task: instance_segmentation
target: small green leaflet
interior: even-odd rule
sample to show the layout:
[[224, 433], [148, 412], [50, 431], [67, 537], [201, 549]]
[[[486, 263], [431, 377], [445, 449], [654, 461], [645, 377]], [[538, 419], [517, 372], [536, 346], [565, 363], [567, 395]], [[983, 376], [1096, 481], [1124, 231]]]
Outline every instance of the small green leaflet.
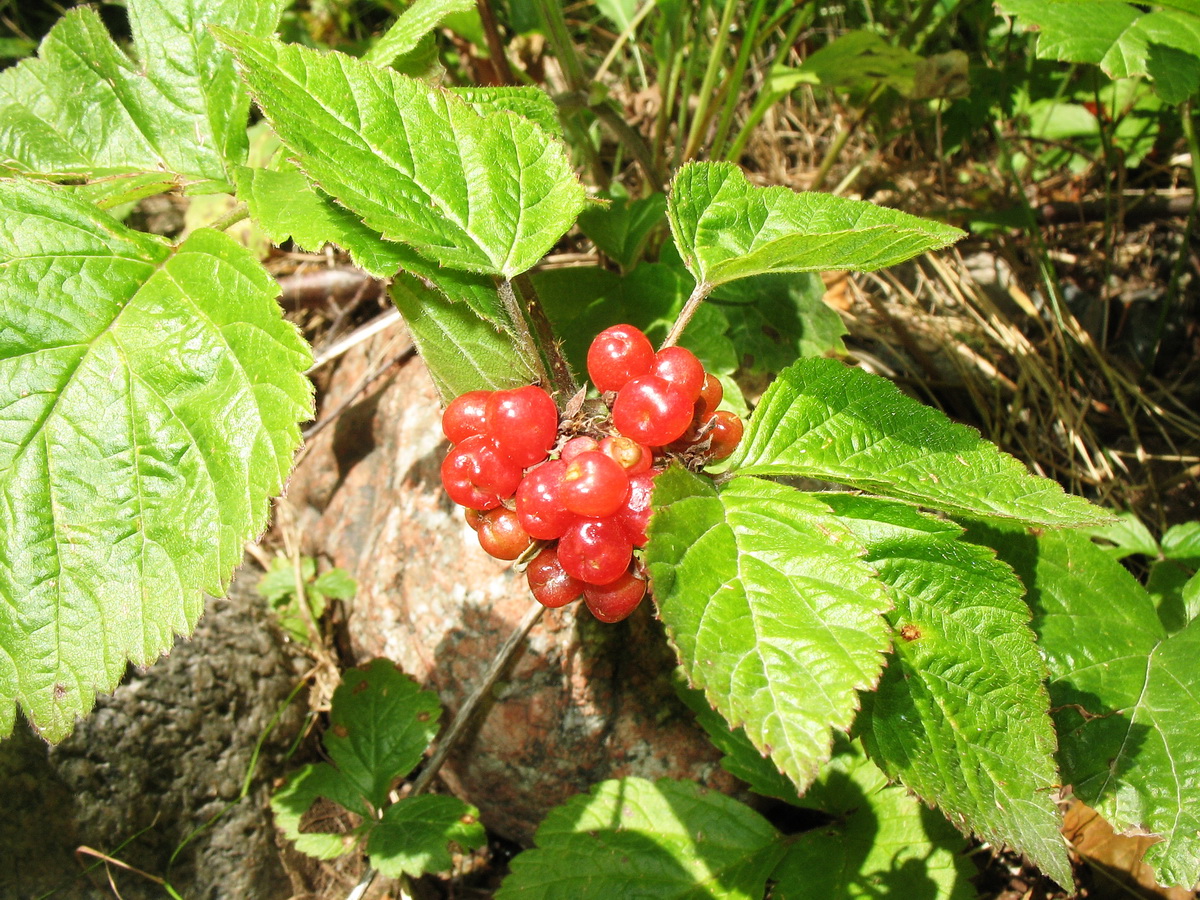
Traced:
[[269, 499], [281, 489], [300, 437], [298, 424], [312, 416], [311, 384], [302, 375], [311, 362], [310, 351], [277, 306], [278, 285], [247, 250], [222, 233], [199, 229], [178, 246], [128, 229], [91, 205], [37, 184], [0, 183], [0, 287], [5, 325], [0, 342], [0, 601], [0, 736], [10, 733], [17, 703], [46, 740], [60, 741], [94, 703], [95, 692], [114, 689], [129, 662], [148, 665], [193, 627], [202, 610], [204, 593], [221, 594], [249, 539], [265, 526]]
[[0, 172], [36, 175], [56, 180], [70, 175], [87, 177], [136, 172], [171, 173], [183, 181], [212, 180], [231, 183], [231, 165], [245, 160], [248, 96], [234, 73], [232, 56], [217, 44], [207, 26], [222, 25], [263, 36], [273, 33], [283, 6], [282, 0], [182, 0], [129, 0], [127, 7], [137, 60], [131, 59], [113, 43], [94, 8], [82, 7], [69, 11], [42, 42], [38, 56], [0, 74]]
[[601, 782], [588, 795], [578, 795], [550, 812], [536, 832], [535, 847], [516, 856], [495, 900], [556, 900], [570, 897], [579, 900], [739, 900], [763, 896], [768, 875], [784, 849], [778, 832], [756, 812], [731, 798], [689, 782], [664, 779], [654, 782], [632, 777]]
[[956, 228], [867, 203], [820, 193], [797, 193], [785, 187], [757, 187], [750, 184], [740, 168], [730, 163], [695, 162], [686, 164], [674, 178], [669, 196], [668, 215], [677, 248], [698, 283], [711, 286], [765, 272], [813, 272], [834, 269], [868, 271], [892, 265], [927, 251], [942, 248], [961, 238], [965, 234]]
[[660, 613], [688, 677], [733, 727], [743, 726], [751, 741], [803, 790], [829, 755], [834, 729], [848, 729], [860, 704], [857, 692], [872, 687], [878, 680], [891, 635], [882, 614], [892, 604], [874, 569], [862, 560], [864, 549], [819, 500], [782, 485], [751, 478], [735, 478], [719, 491], [708, 480], [674, 467], [656, 478], [646, 560]]
[[[441, 710], [435, 694], [422, 690], [387, 659], [376, 659], [364, 667], [347, 670], [331, 701], [330, 727], [322, 737], [330, 761], [309, 765], [294, 773], [270, 800], [278, 825], [301, 851], [321, 859], [335, 858], [354, 849], [365, 836], [371, 863], [386, 875], [397, 877], [404, 872], [413, 876], [450, 867], [449, 842], [466, 849], [481, 846], [487, 839], [474, 808], [450, 796], [412, 796], [389, 805], [388, 795], [393, 782], [413, 770], [436, 734]], [[348, 833], [317, 832], [302, 827], [305, 812], [322, 796], [363, 817], [362, 825]]]
[[484, 116], [494, 113], [508, 111], [531, 121], [552, 137], [561, 138], [564, 133], [558, 115], [558, 108], [553, 100], [545, 91], [533, 86], [464, 86], [448, 88], [450, 92], [470, 104], [479, 114]]
[[1014, 519], [1053, 526], [1108, 522], [1110, 515], [1081, 498], [1066, 494], [1056, 482], [1029, 474], [1022, 464], [980, 437], [974, 429], [951, 422], [945, 415], [910, 398], [885, 379], [828, 359], [802, 359], [779, 375], [756, 408], [743, 441], [729, 464], [732, 471], [745, 475], [809, 477], [829, 481], [953, 513]]
[[1022, 24], [1039, 28], [1037, 51], [1039, 57], [1079, 63], [1097, 64], [1106, 74], [1115, 79], [1138, 75], [1149, 75], [1163, 99], [1172, 104], [1182, 103], [1200, 87], [1200, 6], [1194, 3], [1174, 2], [1156, 4], [1171, 7], [1149, 12], [1122, 0], [996, 0], [1001, 11], [1018, 16]]
[[448, 267], [511, 278], [534, 265], [570, 227], [584, 203], [584, 192], [560, 143], [530, 121], [506, 111], [483, 115], [456, 95], [337, 53], [325, 53], [219, 29], [222, 40], [234, 50], [253, 95], [284, 144], [295, 154], [298, 166], [326, 192], [386, 238], [407, 243], [427, 258]]
[[820, 496], [868, 549], [866, 560], [878, 569], [880, 579], [890, 587], [897, 606], [888, 617], [896, 633], [893, 653], [877, 691], [866, 700], [859, 726], [868, 753], [882, 768], [963, 828], [995, 844], [1015, 847], [1062, 885], [1072, 886], [1071, 869], [1059, 831], [1061, 817], [1055, 802], [1058, 775], [1054, 757], [1055, 739], [1044, 681], [1046, 667], [1039, 653], [1018, 578], [987, 549], [959, 540], [961, 528], [898, 502], [826, 492]]
[[654, 193], [647, 197], [635, 199], [622, 195], [608, 195], [609, 202], [607, 206], [596, 205], [582, 210], [578, 220], [579, 229], [595, 244], [598, 249], [619, 265], [623, 273], [633, 269], [641, 259], [648, 239], [666, 218], [666, 195]]
[[901, 786], [888, 784], [886, 777], [864, 755], [860, 747], [843, 744], [805, 796], [802, 806], [819, 809], [837, 818], [833, 824], [798, 834], [771, 876], [775, 884], [771, 895], [774, 900], [871, 900], [888, 897], [897, 900], [970, 900], [977, 895], [968, 880], [977, 872], [965, 854], [964, 840], [937, 811], [928, 809]]
[[1159, 883], [1190, 888], [1200, 881], [1200, 710], [1200, 624], [1195, 620], [1168, 636], [1147, 593], [1124, 568], [1082, 534], [1048, 532], [1038, 539], [1018, 532], [980, 529], [972, 537], [993, 545], [1025, 582], [1034, 615], [1033, 624], [1050, 667], [1050, 697], [1059, 738], [1059, 758], [1063, 779], [1083, 801], [1101, 813], [1118, 831], [1135, 827], [1163, 838], [1147, 850], [1145, 861], [1154, 868]]
[[403, 317], [415, 344], [444, 402], [472, 390], [492, 390], [513, 388], [532, 383], [535, 377], [506, 334], [499, 331], [492, 322], [482, 318], [464, 304], [455, 303], [412, 276], [402, 274], [393, 281], [390, 292], [394, 304]]
[[458, 12], [464, 12], [474, 8], [474, 0], [414, 0], [402, 13], [388, 30], [363, 57], [365, 61], [382, 66], [390, 65], [393, 61], [415, 49], [423, 38], [446, 16]]

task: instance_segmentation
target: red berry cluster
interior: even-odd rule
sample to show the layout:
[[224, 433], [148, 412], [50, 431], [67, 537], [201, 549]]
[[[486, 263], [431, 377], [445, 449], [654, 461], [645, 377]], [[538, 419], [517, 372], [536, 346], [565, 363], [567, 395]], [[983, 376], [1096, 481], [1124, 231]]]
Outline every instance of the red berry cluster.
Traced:
[[728, 457], [742, 436], [742, 423], [735, 415], [715, 409], [722, 396], [721, 386], [688, 350], [674, 346], [655, 353], [642, 331], [621, 324], [597, 335], [588, 354], [588, 372], [611, 408], [611, 421], [571, 421], [561, 429], [556, 404], [546, 392], [535, 385], [513, 390], [469, 392], [455, 399], [443, 414], [443, 431], [453, 445], [441, 468], [442, 480], [451, 499], [463, 506], [484, 550], [496, 558], [513, 560], [533, 554], [536, 542], [544, 542], [526, 566], [527, 581], [536, 599], [549, 608], [561, 607], [582, 596], [592, 614], [603, 622], [619, 622], [635, 609], [648, 589], [634, 550], [645, 546], [653, 479], [662, 469], [654, 467], [655, 456], [702, 454], [707, 460]]

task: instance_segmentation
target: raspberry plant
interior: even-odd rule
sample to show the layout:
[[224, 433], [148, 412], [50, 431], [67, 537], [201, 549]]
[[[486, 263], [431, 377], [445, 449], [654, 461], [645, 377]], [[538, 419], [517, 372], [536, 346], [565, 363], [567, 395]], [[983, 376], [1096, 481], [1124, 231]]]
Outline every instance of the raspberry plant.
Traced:
[[[13, 729], [17, 708], [48, 741], [60, 740], [132, 663], [148, 664], [195, 624], [205, 592], [221, 592], [284, 481], [312, 404], [308, 349], [276, 305], [277, 286], [255, 257], [212, 224], [175, 243], [127, 228], [111, 210], [159, 191], [234, 193], [274, 242], [340, 246], [367, 272], [393, 278], [392, 294], [449, 409], [447, 487], [491, 546], [507, 555], [529, 537], [560, 542], [538, 551], [525, 571], [536, 598], [553, 608], [579, 596], [573, 567], [594, 563], [607, 530], [639, 548], [656, 606], [702, 719], [753, 789], [839, 816], [843, 829], [783, 837], [749, 809], [683, 783], [609, 782], [551, 815], [505, 892], [620, 896], [668, 873], [681, 894], [709, 888], [740, 896], [775, 882], [775, 896], [858, 896], [877, 890], [891, 847], [918, 847], [939, 897], [966, 893], [943, 819], [928, 817], [906, 791], [939, 808], [961, 832], [1017, 849], [1063, 886], [1072, 882], [1055, 793], [1069, 784], [1118, 825], [1161, 835], [1149, 858], [1162, 882], [1188, 886], [1200, 879], [1200, 765], [1194, 574], [1165, 622], [1147, 593], [1086, 537], [1057, 531], [1110, 518], [880, 378], [820, 355], [838, 348], [839, 330], [811, 299], [812, 271], [874, 270], [953, 243], [957, 229], [863, 202], [752, 184], [733, 163], [689, 162], [674, 175], [668, 193], [605, 208], [591, 203], [568, 157], [553, 100], [536, 88], [439, 88], [391, 69], [456, 1], [416, 3], [365, 60], [275, 40], [281, 3], [192, 0], [180, 15], [151, 0], [128, 0], [134, 57], [115, 46], [92, 9], [72, 9], [32, 58], [0, 75], [0, 523], [0, 734]], [[613, 427], [636, 445], [707, 442], [706, 459], [729, 455], [715, 479], [685, 451], [629, 478], [627, 508], [602, 519], [577, 496], [588, 526], [560, 532], [554, 484], [593, 477], [611, 458], [632, 474], [646, 451], [585, 430], [557, 445], [594, 336], [619, 323], [644, 330], [650, 347], [691, 349], [705, 377], [678, 351], [652, 357], [607, 331], [591, 375], [613, 398]], [[641, 595], [640, 571], [605, 558], [606, 577], [582, 590], [598, 618], [618, 620]], [[622, 269], [531, 270], [576, 222]], [[246, 124], [251, 97], [284, 148], [269, 166], [247, 166]], [[777, 376], [738, 434], [747, 403], [731, 375], [741, 365]], [[309, 793], [383, 807], [383, 787], [409, 760], [348, 795], [331, 782]], [[672, 238], [655, 263], [638, 261], [664, 215]], [[821, 493], [792, 486], [803, 477], [837, 486]], [[783, 324], [782, 340], [765, 339], [763, 323]]]

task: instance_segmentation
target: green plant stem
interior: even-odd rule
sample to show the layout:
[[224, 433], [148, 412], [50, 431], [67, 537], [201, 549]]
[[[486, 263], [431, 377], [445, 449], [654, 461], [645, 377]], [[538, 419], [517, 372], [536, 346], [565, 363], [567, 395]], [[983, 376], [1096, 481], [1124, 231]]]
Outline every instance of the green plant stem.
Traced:
[[1191, 237], [1197, 225], [1200, 211], [1200, 144], [1195, 123], [1195, 96], [1186, 102], [1181, 111], [1181, 125], [1191, 159], [1193, 182], [1192, 200], [1186, 227], [1181, 239], [1179, 250], [1173, 265], [1166, 294], [1161, 302], [1156, 330], [1154, 349], [1147, 369], [1152, 369], [1160, 351], [1170, 312], [1177, 302], [1180, 286], [1189, 255]]
[[525, 301], [525, 308], [528, 312], [540, 349], [547, 360], [552, 378], [554, 391], [566, 398], [573, 396], [578, 390], [579, 386], [555, 336], [551, 325], [545, 313], [532, 280], [526, 273], [516, 277], [515, 282]]
[[693, 32], [687, 54], [687, 59], [676, 96], [678, 108], [677, 133], [671, 168], [676, 170], [683, 162], [683, 135], [688, 133], [689, 101], [694, 94], [693, 89], [697, 67], [703, 55], [703, 39], [711, 0], [700, 0], [699, 7], [692, 19]]
[[695, 287], [682, 308], [666, 337], [659, 348], [663, 349], [675, 345], [681, 337], [700, 305], [716, 286], [701, 281]]
[[[621, 48], [628, 42], [647, 15], [657, 7], [656, 0], [644, 0], [628, 24], [617, 38], [602, 62], [593, 75], [593, 80], [600, 80], [614, 61]], [[648, 82], [640, 52], [636, 43], [631, 44], [644, 90], [648, 86]]]
[[566, 26], [561, 4], [552, 0], [535, 0], [535, 5], [541, 16], [546, 32], [546, 37], [561, 66], [569, 87], [573, 91], [588, 91], [588, 80], [584, 73], [583, 67]]
[[515, 294], [512, 283], [505, 278], [498, 284], [498, 293], [511, 324], [510, 334], [516, 343], [518, 350], [525, 359], [530, 368], [543, 384], [551, 384], [552, 380], [549, 371], [531, 331], [523, 309]]
[[741, 97], [740, 86], [743, 80], [751, 54], [756, 44], [756, 38], [767, 0], [755, 0], [746, 22], [745, 31], [733, 69], [728, 79], [724, 106], [718, 119], [717, 129], [710, 150], [710, 155], [715, 157], [720, 156]]
[[771, 107], [788, 94], [788, 92], [772, 91], [769, 83], [770, 73], [787, 58], [801, 30], [810, 20], [815, 6], [806, 2], [796, 13], [790, 23], [778, 50], [767, 71], [768, 82], [756, 99], [746, 119], [734, 140], [733, 144], [724, 157], [725, 161], [737, 162], [741, 158], [750, 137]]
[[851, 136], [855, 133], [871, 112], [874, 105], [886, 90], [886, 85], [880, 83], [875, 86], [869, 94], [864, 103], [862, 108], [850, 125], [838, 133], [833, 142], [827, 150], [808, 189], [815, 191], [820, 190], [823, 186]]
[[210, 224], [208, 227], [220, 231], [224, 231], [241, 221], [249, 217], [249, 212], [248, 205], [244, 202], [240, 202], [228, 212]]
[[708, 64], [702, 81], [698, 98], [698, 107], [692, 119], [683, 155], [684, 161], [695, 158], [712, 118], [712, 102], [717, 80], [722, 67], [723, 59], [734, 14], [740, 4], [734, 0], [726, 0], [718, 26], [716, 38], [709, 52]]

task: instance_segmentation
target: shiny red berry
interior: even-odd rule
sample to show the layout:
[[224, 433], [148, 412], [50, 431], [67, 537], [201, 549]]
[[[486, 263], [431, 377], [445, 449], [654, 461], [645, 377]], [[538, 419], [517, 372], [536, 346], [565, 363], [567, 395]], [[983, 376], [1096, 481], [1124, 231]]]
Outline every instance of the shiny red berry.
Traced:
[[631, 379], [648, 373], [655, 359], [653, 347], [642, 331], [631, 325], [621, 324], [606, 329], [596, 336], [588, 350], [587, 367], [590, 378], [600, 392], [617, 391]]
[[723, 398], [723, 387], [720, 381], [712, 374], [706, 374], [704, 384], [701, 390], [696, 409], [696, 419], [701, 420], [706, 419], [716, 411]]
[[460, 505], [479, 510], [486, 510], [498, 507], [503, 499], [512, 496], [521, 480], [521, 468], [500, 452], [490, 438], [475, 434], [452, 447], [441, 467], [441, 475], [444, 487], [452, 500]]
[[657, 376], [644, 376], [631, 380], [617, 393], [612, 412], [613, 423], [621, 434], [652, 447], [664, 446], [679, 438], [692, 422], [695, 400], [677, 386]]
[[654, 469], [645, 473], [641, 473], [630, 478], [630, 490], [628, 499], [616, 516], [627, 536], [635, 547], [644, 547], [647, 542], [647, 528], [652, 510], [651, 503], [651, 493], [653, 486], [653, 479], [663, 470]]
[[584, 517], [601, 518], [614, 514], [624, 503], [629, 493], [629, 475], [612, 457], [598, 451], [590, 451], [581, 454], [568, 463], [562, 477], [561, 497], [563, 505], [572, 512]]
[[486, 406], [487, 433], [496, 443], [502, 452], [523, 468], [531, 466], [546, 458], [557, 439], [558, 411], [554, 402], [544, 390], [535, 386], [527, 386], [519, 389], [496, 391], [488, 399]]
[[543, 540], [558, 539], [578, 517], [564, 506], [562, 496], [562, 483], [567, 464], [559, 460], [550, 460], [527, 473], [517, 489], [515, 501], [516, 512], [523, 526], [532, 538]]
[[487, 553], [495, 558], [505, 560], [515, 560], [528, 548], [531, 542], [530, 537], [521, 524], [516, 513], [508, 508], [501, 506], [483, 514], [477, 532], [480, 545]]
[[628, 571], [610, 583], [603, 585], [586, 585], [583, 592], [586, 606], [598, 620], [607, 623], [619, 622], [629, 616], [641, 602], [646, 593], [647, 582]]
[[486, 422], [486, 406], [492, 391], [470, 391], [454, 399], [447, 407], [442, 416], [442, 427], [444, 435], [455, 445], [470, 436], [485, 434], [487, 429]]
[[527, 581], [531, 591], [538, 602], [549, 608], [559, 608], [579, 598], [583, 592], [585, 585], [567, 573], [560, 562], [555, 547], [546, 547], [535, 556], [526, 570]]
[[581, 454], [587, 452], [598, 450], [600, 445], [594, 437], [584, 435], [571, 438], [565, 443], [560, 452], [560, 459], [564, 462], [568, 463]]
[[734, 452], [744, 433], [744, 422], [732, 412], [725, 410], [719, 410], [712, 416], [712, 428], [710, 432], [710, 452], [714, 460], [721, 460], [726, 458]]
[[619, 578], [627, 569], [632, 557], [632, 544], [621, 525], [614, 518], [604, 519], [584, 519], [571, 526], [564, 534], [558, 545], [558, 557], [565, 571], [573, 577], [588, 584], [607, 584]]
[[705, 383], [705, 372], [703, 366], [694, 354], [685, 348], [677, 346], [672, 346], [659, 351], [649, 373], [674, 384], [687, 394], [693, 404], [700, 395]]

